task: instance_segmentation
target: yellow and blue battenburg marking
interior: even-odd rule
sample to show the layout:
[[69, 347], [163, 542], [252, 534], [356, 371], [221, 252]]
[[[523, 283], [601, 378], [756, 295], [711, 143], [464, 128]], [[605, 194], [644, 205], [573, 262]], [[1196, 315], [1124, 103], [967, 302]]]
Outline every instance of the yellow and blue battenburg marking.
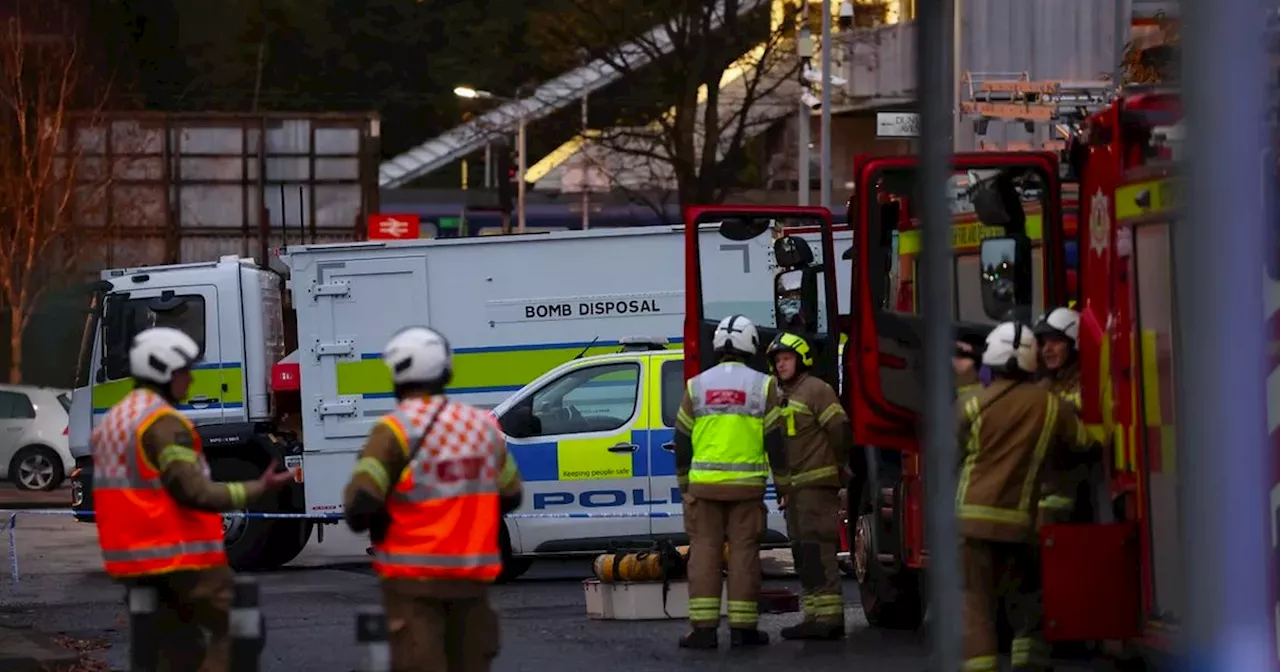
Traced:
[[[598, 341], [593, 344], [586, 342], [571, 342], [461, 348], [454, 352], [454, 378], [447, 392], [453, 394], [473, 394], [517, 391], [540, 376], [580, 355], [616, 354], [621, 343], [617, 341]], [[390, 373], [381, 359], [381, 353], [362, 353], [358, 361], [339, 361], [336, 368], [337, 394], [375, 398], [391, 397], [393, 393]], [[669, 338], [668, 349], [681, 349], [682, 338]]]
[[[674, 453], [663, 449], [662, 444], [674, 440], [674, 430], [669, 428], [649, 429], [633, 429], [628, 433], [589, 439], [579, 439], [516, 444], [508, 443], [508, 450], [515, 459], [523, 480], [527, 482], [608, 480], [666, 476], [676, 475]], [[639, 448], [635, 452], [611, 453], [606, 448], [628, 440]]]
[[[200, 409], [195, 409], [188, 403], [177, 405], [178, 410], [238, 409], [244, 406], [244, 380], [241, 362], [203, 362], [192, 367], [192, 383], [187, 399], [202, 396], [211, 401], [201, 405]], [[93, 385], [91, 392], [93, 411], [96, 415], [105, 413], [128, 394], [134, 387], [134, 382], [130, 377]]]

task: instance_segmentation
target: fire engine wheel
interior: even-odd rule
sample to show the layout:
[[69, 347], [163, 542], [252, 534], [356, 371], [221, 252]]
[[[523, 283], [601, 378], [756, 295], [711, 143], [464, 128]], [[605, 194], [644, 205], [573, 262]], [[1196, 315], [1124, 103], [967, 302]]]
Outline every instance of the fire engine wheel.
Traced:
[[506, 523], [502, 522], [499, 529], [499, 543], [502, 556], [502, 570], [495, 583], [506, 583], [522, 576], [532, 566], [532, 558], [514, 558]]
[[865, 514], [859, 517], [852, 533], [853, 538], [851, 556], [854, 577], [857, 581], [863, 610], [869, 624], [875, 627], [897, 630], [916, 630], [922, 625], [924, 614], [923, 577], [920, 572], [904, 568], [895, 574], [888, 574], [874, 558], [873, 514]]
[[[295, 558], [305, 546], [311, 533], [311, 521], [290, 519], [268, 519], [224, 516], [224, 538], [229, 564], [238, 571], [275, 569]], [[210, 464], [213, 479], [222, 482], [253, 480], [259, 476], [263, 468], [247, 460], [233, 457], [213, 458]], [[251, 512], [274, 513], [284, 511], [277, 498], [269, 496], [252, 506]]]
[[923, 577], [919, 571], [904, 569], [897, 575], [885, 576], [882, 570], [872, 569], [866, 582], [859, 582], [859, 590], [865, 616], [869, 624], [875, 627], [896, 630], [917, 630], [923, 622], [924, 604], [922, 585]]

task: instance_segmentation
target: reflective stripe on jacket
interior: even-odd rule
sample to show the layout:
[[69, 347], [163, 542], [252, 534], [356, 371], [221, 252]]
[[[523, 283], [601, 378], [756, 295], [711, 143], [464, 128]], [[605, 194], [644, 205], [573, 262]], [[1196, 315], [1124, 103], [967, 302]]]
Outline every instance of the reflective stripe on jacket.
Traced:
[[213, 567], [226, 564], [221, 515], [183, 507], [172, 498], [162, 483], [160, 470], [148, 460], [143, 443], [147, 429], [158, 419], [170, 413], [181, 420], [192, 430], [193, 450], [203, 464], [200, 438], [188, 420], [155, 392], [140, 388], [132, 391], [106, 413], [92, 435], [94, 507], [105, 571], [113, 577], [131, 577]]
[[[381, 420], [395, 431], [407, 451], [414, 451], [408, 465], [399, 475], [390, 475], [395, 484], [385, 505], [390, 521], [385, 537], [374, 545], [374, 568], [382, 578], [475, 580], [490, 583], [500, 574], [502, 562], [498, 539], [501, 514], [499, 499], [500, 458], [498, 451], [504, 439], [493, 418], [483, 411], [439, 397], [427, 399], [413, 398], [403, 401], [396, 411]], [[435, 416], [429, 434], [423, 436]]]
[[693, 459], [689, 472], [689, 484], [765, 486], [769, 475], [769, 467], [764, 447], [764, 427], [773, 419], [766, 417], [768, 394], [772, 378], [737, 362], [724, 362], [691, 379], [688, 383], [688, 394], [693, 407], [693, 426], [692, 431]]
[[803, 372], [782, 386], [785, 401], [779, 412], [784, 420], [783, 424], [788, 465], [790, 472], [790, 483], [793, 488], [810, 487], [840, 488], [844, 485], [840, 477], [840, 471], [847, 463], [850, 446], [846, 446], [848, 419], [834, 390], [821, 379]]

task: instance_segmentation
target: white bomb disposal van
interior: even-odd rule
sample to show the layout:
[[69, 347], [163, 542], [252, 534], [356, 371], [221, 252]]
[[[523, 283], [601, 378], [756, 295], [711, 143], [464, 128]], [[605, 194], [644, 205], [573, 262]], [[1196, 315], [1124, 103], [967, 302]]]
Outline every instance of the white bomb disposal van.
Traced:
[[[130, 389], [126, 354], [133, 335], [150, 326], [174, 326], [194, 337], [204, 350], [189, 397], [179, 407], [197, 424], [216, 480], [253, 479], [273, 458], [301, 471], [300, 481], [257, 510], [306, 514], [294, 519], [227, 518], [227, 549], [236, 568], [270, 568], [295, 558], [321, 524], [336, 522], [341, 513], [341, 492], [371, 424], [394, 407], [391, 381], [378, 355], [390, 336], [407, 325], [426, 324], [443, 332], [456, 350], [455, 377], [449, 395], [471, 404], [492, 408], [562, 363], [619, 350], [623, 338], [642, 335], [666, 339], [668, 349], [679, 350], [684, 306], [683, 227], [650, 228], [459, 239], [290, 246], [266, 267], [235, 256], [203, 263], [103, 271], [83, 343], [77, 385], [72, 396], [70, 439], [78, 467], [73, 477], [73, 505], [79, 512], [92, 511], [92, 465], [88, 438], [94, 422]], [[643, 468], [620, 480], [600, 477], [584, 453], [568, 450], [598, 436], [557, 439], [557, 481], [528, 489], [522, 513], [557, 512], [572, 506], [597, 509], [639, 506], [671, 494], [638, 486]], [[710, 225], [702, 235], [719, 251], [701, 260], [709, 281], [703, 291], [748, 315], [770, 315], [774, 265], [769, 240], [726, 242]], [[599, 546], [611, 526], [617, 538], [654, 534], [646, 519], [615, 519], [605, 525], [573, 518], [548, 519], [545, 524], [519, 519], [510, 542], [523, 553], [559, 553]], [[521, 466], [534, 474], [548, 466], [526, 454]], [[614, 461], [621, 454], [604, 447], [601, 456]]]

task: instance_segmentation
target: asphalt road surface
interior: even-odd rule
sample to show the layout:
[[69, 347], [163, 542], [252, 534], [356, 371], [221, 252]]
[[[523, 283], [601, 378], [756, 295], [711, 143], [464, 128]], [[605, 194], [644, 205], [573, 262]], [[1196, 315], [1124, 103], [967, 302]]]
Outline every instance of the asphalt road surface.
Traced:
[[[683, 621], [594, 621], [587, 618], [582, 581], [591, 572], [587, 561], [541, 561], [516, 583], [494, 587], [491, 599], [501, 615], [501, 652], [493, 670], [505, 672], [574, 668], [668, 671], [686, 669], [775, 670], [799, 663], [807, 670], [847, 670], [859, 661], [884, 672], [925, 670], [925, 652], [915, 635], [868, 630], [859, 610], [851, 606], [848, 613], [852, 635], [847, 641], [835, 643], [780, 642], [763, 649], [730, 651], [724, 636], [720, 652], [679, 651], [675, 642], [686, 626]], [[127, 631], [121, 589], [101, 572], [94, 527], [60, 517], [27, 515], [20, 518], [17, 528], [21, 581], [16, 584], [0, 574], [0, 626], [20, 627], [87, 640], [103, 640], [111, 646], [92, 654], [114, 669], [127, 669]], [[363, 541], [338, 528], [329, 527], [323, 544], [312, 544], [293, 565], [278, 571], [259, 574], [269, 638], [262, 662], [264, 672], [303, 670], [310, 672], [353, 671], [358, 661], [354, 640], [354, 608], [377, 600], [376, 581], [370, 570]], [[762, 627], [773, 634], [799, 617], [793, 614], [762, 617]], [[774, 560], [772, 572], [786, 572], [786, 562]], [[793, 580], [771, 579], [769, 585], [790, 586]]]
[[[924, 672], [927, 668], [927, 642], [918, 634], [869, 629], [857, 605], [855, 586], [845, 583], [849, 636], [844, 642], [781, 642], [777, 631], [798, 620], [798, 614], [764, 615], [760, 624], [776, 640], [768, 648], [730, 651], [725, 635], [719, 652], [682, 651], [675, 644], [686, 627], [685, 621], [595, 621], [587, 618], [582, 580], [591, 574], [587, 561], [539, 561], [522, 580], [493, 588], [491, 599], [501, 615], [501, 652], [493, 668], [496, 672], [614, 669], [630, 672], [688, 670], [765, 671], [801, 667], [808, 672], [866, 670], [881, 672]], [[17, 584], [0, 572], [0, 628], [23, 628], [35, 632], [95, 641], [103, 648], [90, 654], [113, 670], [127, 670], [127, 629], [121, 589], [102, 573], [94, 525], [76, 523], [65, 516], [22, 515], [16, 527], [21, 578]], [[339, 527], [327, 527], [324, 543], [313, 543], [290, 567], [258, 575], [268, 631], [262, 671], [346, 672], [357, 668], [353, 612], [358, 605], [377, 602], [376, 581], [364, 552], [365, 542]], [[769, 586], [796, 587], [790, 572], [789, 553], [766, 552], [764, 562]]]

